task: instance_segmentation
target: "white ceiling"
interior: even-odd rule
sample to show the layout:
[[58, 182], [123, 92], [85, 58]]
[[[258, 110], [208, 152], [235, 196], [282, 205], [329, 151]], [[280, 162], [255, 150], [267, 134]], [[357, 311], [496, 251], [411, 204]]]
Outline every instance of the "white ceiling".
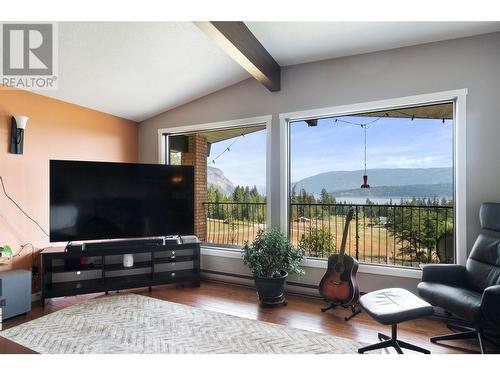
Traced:
[[299, 22], [246, 22], [247, 26], [280, 65], [284, 66], [384, 50], [444, 40], [500, 31], [500, 22]]
[[[58, 68], [58, 90], [41, 92], [45, 95], [136, 121], [140, 121], [248, 78], [249, 74], [223, 52], [206, 35], [190, 22], [132, 23], [103, 22], [99, 23], [65, 22], [59, 24]], [[245, 22], [250, 29], [281, 66], [387, 49], [496, 31], [500, 31], [500, 22], [441, 22], [437, 23], [421, 22], [358, 23], [354, 22], [298, 22]]]
[[59, 99], [136, 121], [141, 121], [162, 112], [248, 78], [249, 74], [208, 39], [205, 34], [190, 22], [134, 23], [93, 23], [65, 22], [59, 24], [58, 90], [41, 92], [41, 93]]

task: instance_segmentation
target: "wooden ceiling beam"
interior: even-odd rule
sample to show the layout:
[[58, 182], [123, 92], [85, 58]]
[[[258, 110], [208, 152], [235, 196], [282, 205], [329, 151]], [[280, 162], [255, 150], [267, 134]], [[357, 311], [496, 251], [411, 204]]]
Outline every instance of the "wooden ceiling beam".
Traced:
[[256, 79], [272, 92], [280, 91], [280, 83], [281, 69], [279, 65], [243, 22], [237, 21], [203, 21], [205, 22], [194, 22], [208, 37], [214, 41], [230, 56]]

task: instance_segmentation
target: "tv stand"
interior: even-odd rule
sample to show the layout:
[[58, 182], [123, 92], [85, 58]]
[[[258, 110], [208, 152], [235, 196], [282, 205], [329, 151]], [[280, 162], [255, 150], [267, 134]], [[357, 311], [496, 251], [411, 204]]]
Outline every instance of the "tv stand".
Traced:
[[66, 251], [85, 251], [95, 249], [121, 249], [150, 246], [170, 245], [174, 245], [180, 243], [180, 237], [177, 236], [173, 237], [168, 237], [139, 239], [123, 240], [116, 240], [97, 242], [83, 242], [78, 244], [74, 244], [70, 243], [66, 246]]
[[[176, 283], [189, 283], [198, 288], [200, 284], [200, 242], [169, 244], [160, 239], [161, 243], [128, 241], [106, 242], [87, 244], [83, 252], [79, 245], [79, 252], [61, 247], [49, 247], [41, 252], [42, 268], [42, 306], [48, 298], [114, 291], [136, 288], [147, 287], [151, 290], [152, 286]], [[123, 266], [123, 258], [124, 254], [132, 254], [134, 258], [133, 266], [129, 267]]]

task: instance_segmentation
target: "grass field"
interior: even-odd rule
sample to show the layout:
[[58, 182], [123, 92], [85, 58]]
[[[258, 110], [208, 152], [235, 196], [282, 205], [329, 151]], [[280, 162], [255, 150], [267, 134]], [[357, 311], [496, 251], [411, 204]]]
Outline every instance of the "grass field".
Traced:
[[[396, 240], [384, 226], [371, 221], [367, 218], [359, 218], [358, 223], [358, 239], [356, 243], [356, 220], [350, 221], [349, 232], [346, 249], [347, 254], [357, 258], [360, 262], [378, 264], [385, 264], [414, 267], [418, 266], [418, 262], [411, 262], [410, 257], [400, 255], [401, 244]], [[242, 221], [233, 221], [229, 223], [222, 220], [207, 219], [207, 242], [216, 244], [238, 246], [243, 246], [246, 241], [252, 241], [257, 234], [259, 229], [265, 229], [265, 224], [258, 224]], [[290, 228], [290, 238], [296, 246], [304, 236], [309, 236], [322, 228], [330, 231], [336, 249], [340, 248], [345, 221], [343, 215], [332, 215], [325, 219], [319, 219], [312, 221], [292, 222]], [[316, 255], [321, 258], [327, 258], [330, 253]]]
[[[357, 233], [358, 239], [356, 243], [356, 224], [354, 220], [350, 223], [346, 246], [346, 253], [351, 256], [355, 257], [361, 262], [381, 264], [402, 264], [402, 260], [399, 254], [400, 245], [383, 225], [379, 225], [372, 223], [368, 220], [359, 220]], [[293, 244], [298, 244], [301, 238], [315, 233], [318, 230], [322, 228], [329, 230], [332, 235], [336, 250], [340, 249], [345, 222], [342, 215], [331, 216], [329, 220], [318, 220], [311, 223], [292, 222], [290, 230], [291, 237]], [[329, 254], [324, 254], [319, 257], [328, 257]]]

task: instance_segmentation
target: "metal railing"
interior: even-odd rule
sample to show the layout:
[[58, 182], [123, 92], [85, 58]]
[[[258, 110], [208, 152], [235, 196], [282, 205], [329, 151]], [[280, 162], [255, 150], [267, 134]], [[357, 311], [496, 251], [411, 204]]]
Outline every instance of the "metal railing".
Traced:
[[[340, 249], [346, 214], [351, 206], [355, 209], [355, 215], [349, 225], [349, 234], [346, 246], [346, 253], [364, 263], [390, 265], [408, 267], [416, 267], [422, 263], [454, 263], [454, 247], [453, 238], [454, 218], [452, 206], [427, 205], [350, 204], [290, 203], [289, 236], [293, 244], [302, 246], [306, 252], [306, 256], [314, 258], [327, 258]], [[207, 235], [206, 242], [221, 245], [241, 246], [247, 241], [252, 241], [260, 229], [266, 229], [267, 208], [265, 203], [204, 202], [207, 218]]]
[[213, 244], [222, 245], [242, 246], [247, 241], [252, 241], [256, 236], [259, 230], [266, 230], [267, 207], [265, 202], [261, 203], [218, 202], [204, 202], [207, 220], [207, 235], [206, 242]]
[[289, 230], [292, 243], [303, 246], [310, 257], [326, 258], [340, 249], [346, 214], [351, 206], [355, 209], [355, 215], [349, 225], [349, 233], [346, 245], [346, 253], [364, 263], [416, 267], [422, 263], [454, 263], [453, 228], [453, 206], [367, 204], [313, 204], [291, 203], [290, 208], [290, 219]]

